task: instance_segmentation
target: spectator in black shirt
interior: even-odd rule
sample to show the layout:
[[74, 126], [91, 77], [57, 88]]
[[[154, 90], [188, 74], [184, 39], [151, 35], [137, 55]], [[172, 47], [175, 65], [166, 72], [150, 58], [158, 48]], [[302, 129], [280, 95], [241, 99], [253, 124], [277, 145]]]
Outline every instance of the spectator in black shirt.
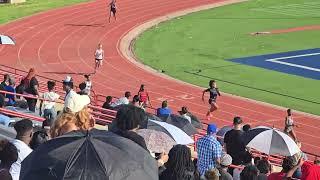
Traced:
[[103, 104], [102, 108], [109, 109], [113, 109], [111, 105], [112, 101], [112, 96], [107, 96], [106, 99], [105, 103]]
[[226, 133], [224, 137], [224, 141], [226, 150], [229, 155], [231, 155], [232, 159], [233, 159], [232, 164], [237, 165], [239, 165], [243, 163], [243, 157], [245, 157], [246, 153], [245, 145], [244, 144], [241, 137], [243, 133], [241, 125], [242, 125], [242, 119], [239, 117], [235, 117], [233, 121], [234, 128]]
[[[39, 96], [38, 88], [39, 84], [36, 78], [36, 73], [34, 69], [32, 67], [29, 71], [28, 75], [22, 80], [23, 85], [24, 85], [25, 92], [29, 94], [29, 95], [38, 96]], [[26, 98], [28, 104], [29, 110], [30, 111], [35, 112], [36, 105], [37, 103], [37, 99], [31, 98]]]

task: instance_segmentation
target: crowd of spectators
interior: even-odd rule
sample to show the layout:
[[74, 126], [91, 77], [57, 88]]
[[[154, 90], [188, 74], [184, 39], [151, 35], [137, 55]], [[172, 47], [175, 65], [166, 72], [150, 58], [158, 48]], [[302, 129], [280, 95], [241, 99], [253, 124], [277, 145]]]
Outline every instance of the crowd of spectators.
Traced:
[[[196, 142], [196, 151], [197, 157], [192, 155], [192, 149], [185, 145], [176, 145], [172, 147], [168, 154], [163, 152], [154, 158], [154, 162], [158, 164], [158, 169], [154, 170], [160, 173], [152, 179], [169, 180], [261, 180], [276, 180], [289, 179], [293, 177], [305, 180], [320, 179], [320, 162], [316, 161], [312, 163], [308, 161], [306, 156], [302, 151], [291, 157], [284, 158], [281, 172], [275, 172], [270, 162], [266, 159], [254, 158], [251, 153], [251, 150], [246, 147], [242, 138], [244, 134], [250, 130], [250, 125], [243, 125], [243, 121], [241, 117], [235, 117], [233, 121], [233, 129], [226, 133], [222, 144], [217, 140], [216, 135], [218, 128], [215, 124], [209, 124], [207, 128], [207, 134]], [[57, 114], [55, 107], [55, 103], [61, 96], [55, 92], [55, 82], [47, 81], [47, 87], [48, 91], [43, 94], [39, 93], [39, 84], [36, 78], [34, 69], [31, 69], [26, 77], [21, 82], [20, 87], [14, 87], [14, 84], [9, 75], [5, 75], [4, 80], [0, 87], [9, 91], [31, 94], [43, 98], [40, 103], [40, 113], [47, 120], [43, 122], [42, 128], [37, 129], [33, 126], [33, 122], [28, 119], [22, 119], [14, 124], [14, 128], [17, 134], [15, 139], [10, 141], [6, 140], [0, 141], [0, 180], [10, 180], [8, 179], [19, 180], [20, 172], [26, 170], [22, 162], [32, 153], [35, 157], [38, 149], [49, 145], [46, 142], [56, 138], [68, 135], [70, 132], [91, 131], [95, 128], [95, 120], [89, 107], [91, 101], [89, 96], [92, 85], [89, 75], [86, 76], [85, 83], [81, 83], [80, 92], [76, 93], [74, 90], [74, 83], [72, 78], [68, 75], [63, 81], [63, 88], [65, 95], [63, 109], [61, 113]], [[137, 133], [138, 129], [143, 127], [146, 120], [146, 114], [144, 109], [149, 105], [151, 105], [148, 92], [142, 84], [137, 95], [134, 95], [131, 101], [131, 92], [127, 91], [124, 96], [114, 101], [111, 96], [107, 96], [106, 101], [102, 107], [106, 109], [116, 109], [117, 113], [116, 118], [108, 128], [114, 135], [131, 140], [130, 142], [137, 144], [141, 150], [148, 152], [152, 156], [147, 147], [144, 138]], [[172, 112], [168, 105], [168, 101], [163, 101], [161, 107], [157, 109], [157, 116], [162, 117], [170, 116]], [[8, 107], [16, 103], [16, 96], [4, 96], [0, 93], [0, 107], [4, 107], [8, 101]], [[29, 110], [34, 112], [36, 109], [37, 99], [27, 98], [25, 100]], [[181, 117], [187, 120], [191, 123], [191, 118], [187, 107], [182, 107], [180, 112]], [[3, 114], [0, 114], [0, 123], [8, 126], [10, 118]], [[108, 171], [115, 171], [112, 168]], [[115, 161], [110, 161], [110, 163], [115, 163]], [[301, 142], [297, 144], [301, 146]]]

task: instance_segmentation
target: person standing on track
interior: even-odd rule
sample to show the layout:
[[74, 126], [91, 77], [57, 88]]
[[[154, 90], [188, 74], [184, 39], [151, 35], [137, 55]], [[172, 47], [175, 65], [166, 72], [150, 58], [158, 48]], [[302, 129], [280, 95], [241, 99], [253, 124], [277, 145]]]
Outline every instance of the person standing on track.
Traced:
[[209, 110], [206, 115], [206, 116], [209, 121], [212, 116], [212, 112], [213, 112], [218, 109], [218, 106], [216, 100], [217, 102], [217, 98], [218, 94], [220, 97], [221, 95], [218, 88], [217, 87], [215, 80], [210, 80], [209, 84], [209, 88], [203, 91], [202, 98], [203, 103], [204, 101], [204, 94], [207, 92], [209, 92], [210, 96], [209, 100], [208, 101], [208, 102], [210, 105], [211, 106]]
[[148, 93], [145, 89], [144, 86], [145, 88], [144, 84], [141, 84], [138, 94], [140, 101], [141, 102], [143, 107], [145, 108], [149, 105], [152, 106], [151, 103]]
[[116, 13], [117, 9], [116, 4], [116, 0], [112, 0], [109, 5], [110, 7], [109, 22], [110, 24], [110, 19], [112, 14], [116, 22]]
[[291, 136], [294, 141], [297, 141], [297, 138], [293, 128], [295, 127], [299, 127], [298, 125], [294, 124], [293, 118], [292, 115], [292, 111], [291, 109], [287, 109], [287, 115], [285, 119], [285, 127], [284, 131], [287, 135]]
[[101, 45], [99, 42], [98, 47], [95, 52], [94, 57], [95, 55], [95, 70], [101, 66], [102, 66], [103, 61], [104, 57], [104, 50], [102, 48], [102, 43]]

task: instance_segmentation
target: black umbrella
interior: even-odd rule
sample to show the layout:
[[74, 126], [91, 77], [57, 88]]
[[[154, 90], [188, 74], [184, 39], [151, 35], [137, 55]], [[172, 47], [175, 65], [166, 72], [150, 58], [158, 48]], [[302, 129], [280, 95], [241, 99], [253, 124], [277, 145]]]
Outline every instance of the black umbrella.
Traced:
[[55, 179], [74, 180], [130, 180], [136, 179], [143, 180], [158, 179], [158, 169], [155, 161], [148, 152], [132, 141], [128, 139], [119, 136], [110, 132], [93, 129], [93, 130], [84, 132], [80, 131], [75, 131], [47, 142], [34, 151], [23, 161], [20, 176], [20, 180], [51, 180]]
[[262, 132], [268, 130], [272, 129], [271, 128], [264, 126], [259, 126], [257, 127], [252, 129], [247, 132], [244, 132], [242, 136], [243, 143], [246, 145], [255, 137]]
[[188, 116], [192, 117], [191, 118], [191, 123], [194, 127], [199, 129], [203, 129], [203, 125], [201, 121], [194, 115], [190, 113], [188, 113]]
[[166, 123], [171, 124], [179, 128], [184, 131], [184, 132], [190, 136], [198, 133], [197, 129], [186, 119], [177, 115], [172, 114], [166, 118], [165, 121]]
[[147, 116], [149, 120], [161, 121], [162, 123], [165, 119], [166, 118], [163, 119], [151, 113], [146, 112], [146, 116]]

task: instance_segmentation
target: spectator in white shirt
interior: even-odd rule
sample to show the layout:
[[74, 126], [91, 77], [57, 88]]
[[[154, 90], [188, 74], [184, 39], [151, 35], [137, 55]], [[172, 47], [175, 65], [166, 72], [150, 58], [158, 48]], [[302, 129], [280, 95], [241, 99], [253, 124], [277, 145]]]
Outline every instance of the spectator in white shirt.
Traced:
[[180, 112], [182, 118], [187, 119], [191, 124], [191, 118], [188, 114], [188, 110], [187, 107], [184, 106], [184, 108], [183, 106]]
[[125, 91], [125, 96], [120, 98], [110, 105], [113, 107], [115, 107], [121, 105], [125, 105], [129, 104], [129, 99], [131, 96], [131, 94], [128, 90], [126, 93]]
[[76, 93], [73, 89], [73, 82], [71, 77], [69, 76], [67, 76], [65, 80], [63, 82], [63, 88], [65, 92], [66, 90], [66, 94], [64, 106], [64, 112], [70, 112], [75, 113], [80, 111], [83, 107], [79, 102], [82, 102], [86, 104], [90, 104], [90, 99], [88, 95], [81, 95]]
[[11, 175], [13, 180], [19, 180], [19, 178], [21, 167], [21, 163], [32, 151], [32, 150], [29, 146], [29, 144], [32, 138], [33, 134], [33, 124], [31, 120], [27, 119], [25, 119], [18, 121], [14, 126], [14, 128], [16, 131], [17, 132], [16, 139], [14, 139], [11, 143], [15, 145], [18, 151], [18, 160], [14, 163], [13, 163], [11, 167], [10, 172]]
[[92, 87], [92, 81], [90, 79], [90, 75], [84, 75], [84, 76], [86, 79], [84, 83], [86, 84], [85, 91], [87, 94], [87, 95], [91, 95], [90, 94]]
[[55, 82], [51, 81], [48, 81], [47, 84], [48, 92], [45, 92], [41, 97], [46, 100], [49, 100], [47, 101], [41, 101], [40, 104], [40, 116], [42, 112], [42, 104], [43, 106], [43, 116], [52, 123], [52, 121], [54, 121], [56, 119], [57, 113], [55, 109], [55, 101], [57, 101], [58, 100], [60, 96], [54, 91], [55, 86]]

